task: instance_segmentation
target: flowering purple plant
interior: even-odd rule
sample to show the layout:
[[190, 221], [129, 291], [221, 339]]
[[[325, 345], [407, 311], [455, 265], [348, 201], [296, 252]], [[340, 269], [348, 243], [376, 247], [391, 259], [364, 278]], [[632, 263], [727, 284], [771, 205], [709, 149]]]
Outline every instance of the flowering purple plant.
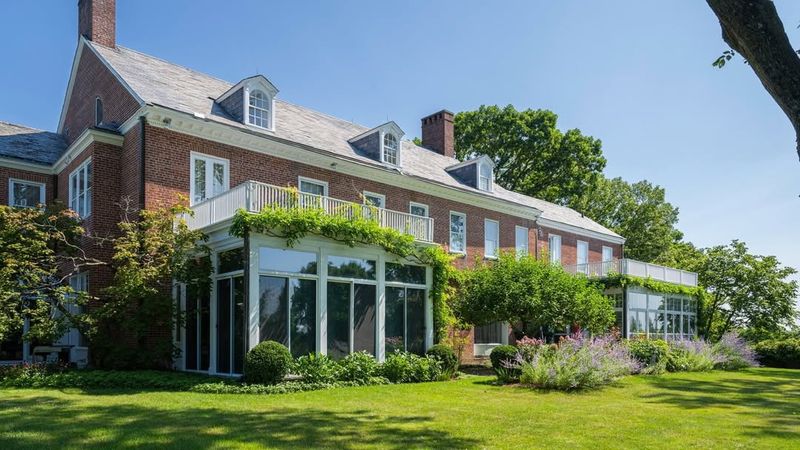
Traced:
[[759, 366], [756, 353], [743, 338], [742, 338], [735, 331], [724, 334], [718, 343], [715, 344], [714, 351], [718, 360], [716, 367], [726, 370], [737, 370], [742, 368]]

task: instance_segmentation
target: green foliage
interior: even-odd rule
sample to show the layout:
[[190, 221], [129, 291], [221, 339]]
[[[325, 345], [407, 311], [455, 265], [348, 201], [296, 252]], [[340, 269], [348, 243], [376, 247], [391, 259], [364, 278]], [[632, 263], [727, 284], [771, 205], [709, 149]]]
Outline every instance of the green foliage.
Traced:
[[468, 323], [479, 325], [495, 322], [520, 323], [527, 324], [531, 330], [548, 329], [561, 329], [576, 325], [595, 333], [602, 333], [612, 325], [615, 319], [612, 301], [603, 294], [601, 289], [585, 277], [568, 274], [561, 266], [527, 256], [519, 257], [511, 253], [502, 253], [498, 259], [489, 264], [480, 263], [474, 268], [465, 272], [463, 285], [453, 304], [458, 317]]
[[453, 374], [458, 370], [459, 365], [459, 361], [457, 356], [451, 347], [443, 344], [437, 344], [428, 349], [426, 353], [427, 356], [434, 358], [440, 362], [443, 371]]
[[341, 368], [339, 364], [334, 360], [326, 355], [313, 353], [297, 358], [292, 366], [291, 372], [296, 375], [301, 376], [304, 382], [311, 383], [330, 383], [336, 381], [340, 378]]
[[669, 341], [670, 348], [667, 359], [667, 370], [671, 372], [697, 372], [713, 370], [718, 361], [717, 357], [712, 346], [704, 341], [699, 340], [695, 341]]
[[287, 381], [271, 385], [253, 384], [234, 384], [226, 382], [204, 383], [193, 386], [189, 391], [198, 393], [217, 394], [237, 394], [270, 395], [312, 391], [345, 387], [377, 385], [389, 384], [387, 379], [379, 377], [375, 377], [368, 380], [359, 382], [345, 381], [321, 382]]
[[754, 349], [758, 355], [760, 363], [766, 366], [787, 368], [800, 369], [800, 338], [787, 338], [785, 339], [772, 339], [759, 342], [755, 344]]
[[666, 201], [664, 189], [645, 180], [630, 184], [621, 178], [607, 179], [603, 178], [598, 182], [595, 189], [571, 200], [569, 205], [573, 208], [626, 238], [625, 253], [627, 257], [648, 262], [654, 261], [669, 250], [672, 245], [680, 240], [683, 235], [676, 227], [678, 220], [678, 209]]
[[664, 282], [650, 278], [643, 278], [630, 275], [624, 275], [612, 273], [607, 276], [603, 281], [604, 285], [608, 288], [615, 287], [640, 286], [655, 291], [666, 294], [681, 294], [696, 297], [700, 297], [704, 295], [705, 291], [702, 287], [693, 287]]
[[796, 273], [795, 269], [784, 266], [773, 256], [762, 256], [749, 253], [747, 246], [742, 242], [735, 240], [727, 246], [717, 246], [704, 250], [705, 258], [698, 267], [699, 283], [707, 289], [708, 295], [701, 325], [706, 336], [714, 342], [731, 329], [754, 328], [766, 331], [777, 332], [793, 325], [800, 315], [795, 302], [798, 294], [798, 282], [789, 278]]
[[490, 353], [490, 359], [492, 367], [495, 371], [505, 368], [505, 363], [514, 361], [519, 353], [517, 347], [512, 345], [500, 345], [492, 349]]
[[211, 270], [208, 247], [204, 244], [208, 237], [203, 232], [190, 230], [183, 218], [176, 221], [176, 216], [192, 213], [186, 206], [176, 205], [171, 207], [140, 211], [135, 219], [128, 218], [127, 212], [119, 225], [120, 235], [113, 240], [114, 253], [112, 263], [115, 270], [112, 283], [106, 290], [100, 306], [91, 312], [99, 327], [88, 335], [97, 362], [101, 367], [127, 369], [140, 368], [169, 368], [178, 351], [173, 342], [171, 334], [153, 333], [154, 330], [172, 330], [181, 318], [176, 316], [172, 290], [176, 283], [185, 283], [188, 289], [195, 289], [199, 292], [208, 292]]
[[489, 156], [495, 163], [495, 182], [507, 189], [564, 205], [568, 200], [591, 192], [605, 167], [606, 161], [602, 154], [600, 140], [581, 134], [580, 130], [574, 129], [563, 132], [557, 128], [557, 114], [546, 110], [531, 110], [517, 111], [512, 105], [502, 108], [495, 106], [481, 106], [478, 110], [458, 113], [454, 118], [456, 156], [462, 160], [477, 154]]
[[84, 231], [79, 217], [58, 202], [45, 208], [14, 208], [0, 205], [0, 341], [11, 335], [21, 334], [25, 317], [31, 318], [31, 327], [26, 338], [48, 342], [59, 338], [73, 325], [84, 331], [91, 326], [91, 321], [85, 316], [73, 313], [70, 305], [85, 305], [89, 299], [88, 294], [75, 292], [65, 282], [72, 274], [103, 263], [87, 257], [79, 248]]
[[265, 209], [256, 215], [240, 209], [235, 215], [230, 232], [233, 236], [244, 237], [252, 232], [285, 239], [287, 247], [292, 247], [308, 234], [319, 235], [343, 243], [352, 247], [358, 244], [379, 246], [389, 253], [432, 267], [432, 287], [429, 294], [433, 305], [434, 337], [437, 341], [445, 337], [447, 327], [454, 319], [447, 302], [453, 291], [453, 283], [458, 279], [458, 272], [452, 265], [452, 257], [438, 245], [421, 247], [415, 244], [413, 236], [382, 226], [369, 215], [363, 215], [363, 208], [359, 207], [346, 206], [341, 215], [331, 214], [320, 208], [277, 208]]
[[339, 378], [340, 381], [365, 382], [379, 375], [380, 366], [376, 359], [370, 354], [366, 352], [356, 352], [348, 355], [338, 362], [340, 367]]
[[639, 338], [625, 341], [630, 355], [640, 363], [640, 373], [647, 374], [658, 374], [666, 371], [670, 348], [667, 342], [661, 339], [652, 339]]
[[280, 382], [288, 374], [293, 362], [291, 354], [286, 346], [274, 341], [265, 341], [258, 344], [246, 354], [244, 364], [244, 378], [248, 383], [257, 384], [274, 384]]
[[381, 366], [381, 375], [393, 383], [412, 383], [434, 381], [439, 380], [443, 372], [438, 360], [431, 357], [421, 357], [412, 353], [397, 351], [387, 356], [386, 360]]

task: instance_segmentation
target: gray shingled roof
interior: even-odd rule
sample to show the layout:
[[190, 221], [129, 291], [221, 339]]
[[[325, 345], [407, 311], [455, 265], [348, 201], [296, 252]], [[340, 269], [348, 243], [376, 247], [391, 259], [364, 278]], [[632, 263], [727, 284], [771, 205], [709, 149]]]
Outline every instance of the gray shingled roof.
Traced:
[[62, 136], [56, 133], [36, 129], [0, 121], [0, 157], [17, 159], [27, 162], [45, 165], [52, 165], [61, 155], [67, 147], [66, 143]]
[[[252, 129], [230, 118], [214, 101], [235, 84], [123, 47], [109, 48], [87, 41], [112, 67], [144, 102], [188, 113], [203, 113], [207, 119], [248, 130]], [[419, 147], [407, 140], [402, 142], [402, 173], [479, 194], [494, 197], [540, 210], [542, 218], [613, 236], [620, 236], [572, 209], [516, 193], [496, 186], [490, 194], [463, 184], [450, 175], [445, 169], [459, 161]], [[275, 131], [267, 134], [376, 166], [383, 166], [378, 162], [356, 153], [347, 140], [370, 129], [332, 116], [276, 99], [275, 104]]]

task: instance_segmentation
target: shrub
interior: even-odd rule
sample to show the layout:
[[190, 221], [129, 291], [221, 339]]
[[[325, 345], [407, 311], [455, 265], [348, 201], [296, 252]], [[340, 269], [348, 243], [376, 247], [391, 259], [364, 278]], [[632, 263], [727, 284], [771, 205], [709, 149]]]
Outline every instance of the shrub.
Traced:
[[438, 344], [431, 347], [426, 353], [426, 355], [439, 361], [443, 371], [451, 375], [453, 375], [458, 370], [459, 364], [458, 358], [452, 348], [446, 345]]
[[665, 341], [661, 339], [657, 339], [635, 338], [627, 341], [626, 345], [631, 355], [639, 364], [639, 373], [648, 374], [657, 374], [665, 372], [667, 368], [667, 362], [670, 349], [669, 344]]
[[286, 346], [274, 341], [265, 341], [258, 344], [246, 354], [244, 365], [244, 378], [248, 383], [257, 384], [273, 384], [281, 381], [287, 374], [293, 362], [291, 354]]
[[611, 382], [638, 369], [638, 364], [630, 355], [625, 345], [609, 337], [585, 338], [579, 335], [565, 338], [556, 346], [538, 345], [529, 360], [519, 357], [517, 365], [520, 371], [520, 382], [535, 388], [570, 390], [597, 387]]
[[715, 354], [712, 346], [703, 340], [678, 340], [669, 342], [670, 350], [667, 361], [667, 370], [674, 372], [686, 371], [690, 372], [705, 371], [712, 370], [716, 364], [722, 361], [719, 355]]
[[725, 370], [737, 370], [748, 367], [759, 366], [755, 351], [748, 345], [746, 341], [735, 332], [730, 332], [723, 335], [720, 341], [715, 344], [713, 349], [719, 360], [715, 367]]
[[180, 391], [191, 390], [195, 385], [214, 382], [229, 384], [239, 384], [233, 380], [214, 377], [206, 375], [167, 371], [116, 371], [81, 369], [71, 369], [61, 366], [38, 363], [7, 367], [0, 367], [0, 387], [29, 388], [50, 388], [61, 389], [68, 388], [91, 389], [138, 389]]
[[326, 355], [320, 355], [313, 353], [297, 358], [293, 365], [292, 372], [296, 375], [301, 376], [304, 382], [309, 383], [329, 383], [339, 380], [341, 369], [338, 363]]
[[398, 350], [388, 356], [386, 360], [382, 365], [381, 372], [383, 376], [393, 383], [408, 383], [432, 381], [440, 379], [442, 374], [442, 370], [439, 361], [431, 357], [421, 357], [412, 353], [404, 352]]
[[379, 375], [379, 365], [376, 359], [370, 354], [366, 352], [356, 352], [346, 356], [338, 363], [340, 368], [339, 373], [339, 380], [365, 384], [371, 379]]
[[517, 347], [510, 345], [501, 345], [492, 349], [490, 356], [491, 363], [493, 369], [504, 368], [506, 362], [513, 362], [517, 359], [518, 351]]
[[756, 352], [761, 363], [766, 366], [775, 367], [800, 369], [800, 338], [789, 338], [785, 339], [771, 339], [760, 342], [753, 347]]

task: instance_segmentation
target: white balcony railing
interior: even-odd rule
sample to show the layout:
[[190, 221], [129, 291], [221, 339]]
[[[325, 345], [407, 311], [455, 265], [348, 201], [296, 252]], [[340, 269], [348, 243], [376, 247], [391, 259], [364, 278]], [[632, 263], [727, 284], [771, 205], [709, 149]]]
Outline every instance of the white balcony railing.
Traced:
[[217, 196], [191, 206], [195, 217], [185, 217], [190, 228], [195, 229], [204, 228], [232, 218], [238, 209], [243, 209], [252, 213], [257, 213], [265, 209], [273, 208], [290, 209], [296, 208], [305, 209], [322, 209], [328, 214], [350, 218], [363, 217], [374, 219], [381, 225], [413, 236], [417, 240], [423, 242], [433, 242], [433, 219], [401, 212], [350, 202], [329, 197], [299, 192], [297, 190], [253, 181], [247, 181]]
[[584, 274], [590, 277], [604, 277], [611, 273], [615, 273], [663, 281], [688, 286], [697, 286], [697, 273], [667, 267], [626, 258], [603, 262], [595, 262], [586, 264], [570, 265], [564, 265], [565, 270], [571, 273], [577, 273]]

